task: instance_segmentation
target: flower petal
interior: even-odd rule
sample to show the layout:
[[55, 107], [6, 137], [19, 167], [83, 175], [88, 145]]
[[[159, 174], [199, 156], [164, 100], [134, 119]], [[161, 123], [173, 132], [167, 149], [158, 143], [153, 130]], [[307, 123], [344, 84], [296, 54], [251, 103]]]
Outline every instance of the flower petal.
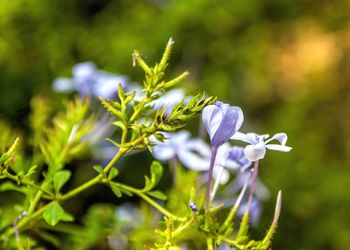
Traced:
[[72, 70], [72, 71], [74, 78], [75, 81], [82, 82], [89, 80], [95, 76], [96, 72], [96, 65], [92, 62], [88, 61], [88, 62], [79, 63], [74, 66]]
[[180, 161], [184, 166], [193, 170], [200, 171], [204, 171], [209, 169], [210, 163], [211, 152], [210, 148], [203, 140], [199, 139], [195, 139], [189, 141], [185, 143], [179, 148], [178, 153], [178, 157]]
[[252, 145], [247, 145], [244, 150], [244, 153], [247, 159], [251, 161], [256, 161], [264, 158], [266, 152], [266, 148], [264, 142], [259, 142], [258, 144]]
[[225, 169], [221, 167], [214, 167], [213, 172], [213, 177], [216, 181], [218, 177], [219, 179], [220, 177], [219, 182], [222, 185], [226, 184], [229, 180], [230, 174], [229, 176], [229, 172]]
[[169, 160], [175, 156], [175, 152], [174, 148], [169, 145], [167, 145], [163, 143], [164, 144], [160, 144], [153, 146], [152, 151], [153, 156], [158, 160], [163, 161]]
[[231, 106], [227, 104], [221, 104], [220, 102], [219, 106], [222, 113], [222, 118], [220, 122], [219, 126], [215, 132], [214, 136], [213, 136], [211, 141], [212, 145], [216, 145], [219, 146], [221, 145], [233, 136], [241, 126], [243, 122], [243, 113], [241, 109], [239, 107], [235, 106]]
[[63, 77], [58, 77], [60, 78], [56, 78], [53, 83], [53, 87], [54, 91], [59, 92], [65, 93], [69, 93], [75, 90], [76, 90], [76, 85], [75, 87], [74, 83], [71, 78]]
[[237, 132], [229, 139], [238, 140], [251, 144], [254, 144], [258, 142], [252, 138], [252, 136], [248, 135], [253, 133], [246, 134], [242, 133], [238, 131], [239, 132]]
[[284, 152], [290, 152], [288, 151], [292, 150], [292, 148], [288, 146], [275, 144], [270, 144], [266, 145], [267, 146], [265, 147], [271, 150], [272, 150]]
[[212, 141], [212, 139], [219, 127], [222, 119], [223, 115], [221, 111], [218, 106], [213, 105], [209, 105], [205, 107], [202, 112], [202, 116], [203, 122], [211, 141]]
[[281, 145], [285, 145], [287, 141], [287, 137], [288, 138], [286, 133], [276, 133], [276, 134], [272, 136], [268, 141], [267, 139], [265, 143], [267, 144], [272, 141], [275, 140], [279, 141]]

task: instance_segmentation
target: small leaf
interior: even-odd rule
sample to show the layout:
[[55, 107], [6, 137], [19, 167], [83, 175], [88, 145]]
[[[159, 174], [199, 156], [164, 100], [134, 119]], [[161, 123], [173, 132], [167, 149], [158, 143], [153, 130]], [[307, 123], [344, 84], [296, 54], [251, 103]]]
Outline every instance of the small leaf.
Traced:
[[122, 195], [121, 191], [119, 187], [116, 183], [112, 182], [110, 182], [110, 186], [113, 192], [118, 198], [122, 197]]
[[154, 190], [156, 191], [151, 191], [146, 193], [151, 196], [160, 200], [164, 200], [163, 201], [167, 200], [167, 196], [162, 192], [158, 190]]
[[47, 207], [42, 215], [43, 218], [49, 225], [54, 226], [60, 221], [63, 221], [70, 222], [74, 220], [73, 216], [66, 212], [64, 210], [56, 201], [53, 201], [52, 204], [51, 204]]
[[123, 122], [119, 120], [112, 123], [112, 124], [117, 127], [121, 128], [123, 131], [126, 127], [125, 124]]
[[124, 101], [124, 91], [121, 84], [118, 84], [118, 96], [121, 101], [122, 104]]
[[56, 172], [53, 177], [53, 184], [55, 192], [55, 193], [59, 193], [59, 192], [66, 182], [70, 179], [71, 175], [71, 172], [68, 170], [61, 170], [57, 172]]
[[145, 178], [145, 186], [143, 190], [144, 191], [146, 192], [147, 191], [151, 190], [153, 187], [151, 180], [148, 176], [144, 176]]
[[161, 164], [157, 161], [153, 161], [151, 167], [151, 181], [154, 187], [155, 186], [158, 184], [163, 173], [163, 168]]
[[163, 172], [163, 168], [161, 164], [157, 161], [153, 161], [150, 168], [151, 174], [151, 178], [150, 178], [147, 176], [145, 176], [145, 186], [143, 190], [141, 191], [146, 192], [147, 192], [151, 190], [158, 184]]
[[1, 182], [0, 188], [0, 192], [5, 191], [17, 191], [22, 193], [25, 194], [27, 193], [27, 189], [23, 186], [18, 186], [16, 185], [12, 182], [3, 182], [2, 184]]
[[94, 165], [93, 168], [93, 169], [99, 173], [99, 174], [103, 172], [103, 170], [102, 166], [98, 165]]
[[30, 168], [26, 174], [25, 173], [25, 178], [29, 178], [30, 176], [36, 172], [37, 165], [34, 165], [31, 167]]
[[11, 146], [0, 158], [0, 165], [2, 165], [4, 164], [6, 167], [10, 161], [11, 161], [15, 154], [16, 147], [17, 147], [19, 142], [19, 138], [16, 138], [14, 142]]
[[122, 145], [109, 138], [106, 138], [106, 140], [114, 145], [119, 148], [119, 147]]
[[119, 173], [118, 169], [114, 168], [112, 168], [109, 173], [108, 178], [109, 180], [113, 180]]

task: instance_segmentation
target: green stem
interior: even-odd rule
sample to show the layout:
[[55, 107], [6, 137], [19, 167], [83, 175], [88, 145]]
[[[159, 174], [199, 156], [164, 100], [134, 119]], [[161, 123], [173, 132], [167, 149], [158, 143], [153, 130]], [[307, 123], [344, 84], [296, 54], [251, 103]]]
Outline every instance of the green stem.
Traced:
[[[20, 231], [20, 229], [27, 225], [31, 220], [36, 218], [37, 217], [38, 217], [44, 212], [47, 207], [51, 205], [52, 202], [50, 202], [46, 204], [32, 214], [28, 216], [23, 218], [23, 219], [18, 222], [17, 226], [17, 230]], [[4, 238], [10, 238], [8, 237], [15, 233], [14, 228], [12, 227], [6, 232], [7, 236]]]
[[214, 250], [213, 245], [213, 239], [210, 237], [209, 237], [206, 239], [207, 243], [207, 250]]
[[[60, 197], [60, 201], [66, 200], [70, 198], [75, 196], [81, 192], [99, 182], [101, 177], [107, 173], [113, 166], [129, 149], [130, 148], [121, 148], [115, 156], [104, 169], [104, 173], [99, 175], [95, 177], [89, 181], [76, 188], [64, 195]], [[18, 230], [19, 230], [25, 226], [32, 220], [38, 217], [44, 212], [46, 208], [52, 204], [52, 202], [49, 202], [31, 214], [30, 213], [28, 217], [25, 217], [19, 222], [17, 226]], [[13, 228], [10, 228], [7, 233], [8, 236], [12, 235], [14, 232]]]
[[115, 164], [128, 150], [128, 148], [120, 148], [118, 152], [114, 157], [108, 164], [104, 169], [102, 174], [100, 174], [89, 181], [81, 185], [62, 196], [61, 195], [60, 200], [66, 200], [75, 196], [86, 189], [87, 189], [94, 185], [98, 183], [103, 176], [104, 175], [106, 175], [109, 171]]
[[194, 222], [195, 218], [195, 215], [193, 215], [190, 220], [189, 220], [184, 224], [180, 226], [174, 231], [172, 235], [174, 236], [172, 237], [175, 237], [179, 235], [181, 233]]
[[245, 193], [249, 182], [251, 177], [251, 172], [245, 183], [234, 205], [231, 209], [223, 224], [220, 229], [220, 233], [221, 232], [227, 231], [225, 233], [225, 236], [229, 231], [229, 226], [233, 219], [237, 211], [240, 204]]
[[[29, 181], [23, 180], [21, 180], [20, 183], [25, 185], [33, 187], [44, 193], [49, 196], [49, 197], [53, 199], [55, 198], [53, 194], [52, 193], [45, 190], [41, 187]], [[16, 176], [12, 175], [7, 172], [4, 171], [3, 174], [8, 178], [16, 182], [18, 182], [18, 180]]]
[[117, 184], [118, 186], [123, 189], [133, 193], [137, 195], [148, 203], [155, 208], [160, 212], [167, 217], [180, 221], [184, 221], [184, 218], [179, 217], [173, 214], [157, 203], [152, 199], [148, 196], [138, 189], [134, 188], [124, 184], [118, 183]]
[[226, 238], [222, 240], [224, 241], [230, 245], [232, 245], [236, 248], [239, 249], [243, 249], [244, 246], [237, 243], [233, 240], [231, 240]]
[[138, 107], [133, 114], [129, 120], [129, 124], [133, 123], [134, 121], [138, 116], [143, 109], [145, 104], [146, 104], [146, 98], [144, 97], [139, 104]]
[[121, 144], [123, 144], [127, 141], [126, 140], [128, 132], [128, 126], [126, 123], [125, 127], [126, 126], [122, 133], [121, 142]]
[[[50, 175], [50, 171], [49, 171], [48, 171], [50, 176], [48, 178], [47, 176], [41, 185], [41, 186], [39, 190], [36, 194], [33, 200], [30, 205], [29, 209], [28, 210], [28, 214], [32, 214], [35, 209], [37, 205], [37, 204], [40, 200], [42, 195], [43, 195], [44, 191], [51, 181], [52, 179], [52, 174]], [[68, 142], [63, 148], [60, 155], [58, 157], [59, 160], [57, 161], [63, 164], [64, 160], [63, 160], [66, 156], [67, 153], [70, 146], [70, 143], [68, 138]], [[72, 133], [74, 126], [73, 126], [71, 130], [71, 134]], [[54, 168], [52, 165], [51, 168]], [[50, 166], [49, 169], [50, 170]], [[51, 175], [51, 179], [50, 177]]]

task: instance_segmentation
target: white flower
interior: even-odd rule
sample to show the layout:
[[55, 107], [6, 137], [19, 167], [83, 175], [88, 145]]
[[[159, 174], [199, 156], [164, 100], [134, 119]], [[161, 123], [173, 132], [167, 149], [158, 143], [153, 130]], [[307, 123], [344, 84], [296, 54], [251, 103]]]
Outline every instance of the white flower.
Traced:
[[[264, 158], [267, 149], [284, 152], [289, 152], [292, 148], [285, 145], [287, 141], [287, 135], [284, 133], [278, 133], [274, 135], [269, 139], [269, 134], [260, 135], [253, 133], [249, 133], [245, 134], [240, 132], [236, 132], [230, 139], [239, 140], [250, 144], [245, 147], [244, 152], [247, 159], [251, 161], [256, 161]], [[274, 140], [276, 140], [281, 144], [271, 144], [269, 143]]]

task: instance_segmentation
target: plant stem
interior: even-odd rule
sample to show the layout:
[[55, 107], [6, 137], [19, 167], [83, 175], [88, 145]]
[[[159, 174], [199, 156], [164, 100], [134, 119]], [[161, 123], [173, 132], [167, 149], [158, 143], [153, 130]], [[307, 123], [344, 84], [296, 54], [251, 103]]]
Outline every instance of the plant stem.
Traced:
[[249, 217], [250, 209], [254, 194], [255, 190], [256, 183], [258, 172], [259, 161], [255, 161], [254, 164], [253, 174], [250, 186], [250, 192], [248, 200], [246, 209], [243, 215], [242, 221], [241, 222], [240, 227], [238, 231], [237, 237], [240, 237], [246, 234], [248, 230], [249, 222]]
[[[60, 200], [66, 200], [70, 198], [75, 196], [86, 189], [98, 183], [103, 176], [100, 173], [99, 175], [95, 177], [89, 181], [83, 184], [72, 190], [66, 194], [60, 197]], [[114, 165], [128, 150], [127, 148], [120, 148], [118, 152], [114, 157], [108, 164], [104, 169], [102, 173], [107, 174], [109, 171]]]
[[129, 124], [130, 124], [137, 118], [139, 114], [143, 109], [145, 104], [146, 104], [147, 99], [145, 96], [140, 102], [138, 106], [138, 107], [129, 120]]
[[240, 204], [245, 193], [249, 182], [251, 177], [251, 174], [250, 174], [245, 183], [234, 205], [231, 209], [222, 226], [220, 230], [220, 231], [224, 231], [227, 229], [228, 229], [229, 224], [231, 223], [237, 211]]
[[[33, 187], [37, 189], [47, 195], [51, 198], [55, 198], [53, 194], [43, 189], [41, 188], [43, 187], [38, 186], [35, 184], [29, 181], [27, 181], [24, 179], [20, 181], [20, 183], [25, 185]], [[16, 182], [18, 182], [18, 180], [15, 176], [11, 174], [6, 171], [5, 173], [5, 171], [1, 174], [3, 174], [8, 178]]]
[[209, 210], [210, 196], [211, 188], [212, 176], [215, 163], [216, 156], [217, 154], [218, 148], [217, 146], [213, 146], [212, 148], [211, 157], [210, 166], [208, 174], [207, 188], [206, 197], [206, 212], [210, 211]]
[[[120, 148], [118, 152], [115, 156], [108, 164], [105, 168], [104, 170], [104, 174], [100, 174], [89, 181], [81, 185], [64, 195], [59, 198], [60, 201], [66, 200], [70, 198], [75, 196], [81, 192], [99, 182], [101, 177], [107, 173], [114, 165], [130, 148]], [[24, 218], [18, 223], [17, 228], [19, 230], [29, 223], [31, 220], [39, 216], [44, 212], [47, 207], [51, 205], [52, 202], [49, 202], [31, 214], [29, 212], [29, 216]], [[12, 235], [14, 232], [13, 228], [10, 228], [8, 232], [7, 231], [8, 236]]]
[[258, 172], [259, 160], [254, 162], [254, 167], [253, 174], [250, 186], [250, 192], [247, 205], [247, 208], [246, 213], [248, 210], [248, 214], [249, 213], [251, 202], [252, 202], [255, 190], [256, 183]]
[[213, 245], [213, 239], [210, 237], [208, 237], [207, 240], [207, 250], [214, 250]]
[[157, 203], [147, 195], [138, 189], [137, 189], [121, 183], [117, 183], [118, 186], [123, 189], [131, 192], [137, 195], [148, 203], [155, 208], [161, 213], [167, 217], [180, 221], [184, 221], [184, 218], [179, 217], [173, 214]]

